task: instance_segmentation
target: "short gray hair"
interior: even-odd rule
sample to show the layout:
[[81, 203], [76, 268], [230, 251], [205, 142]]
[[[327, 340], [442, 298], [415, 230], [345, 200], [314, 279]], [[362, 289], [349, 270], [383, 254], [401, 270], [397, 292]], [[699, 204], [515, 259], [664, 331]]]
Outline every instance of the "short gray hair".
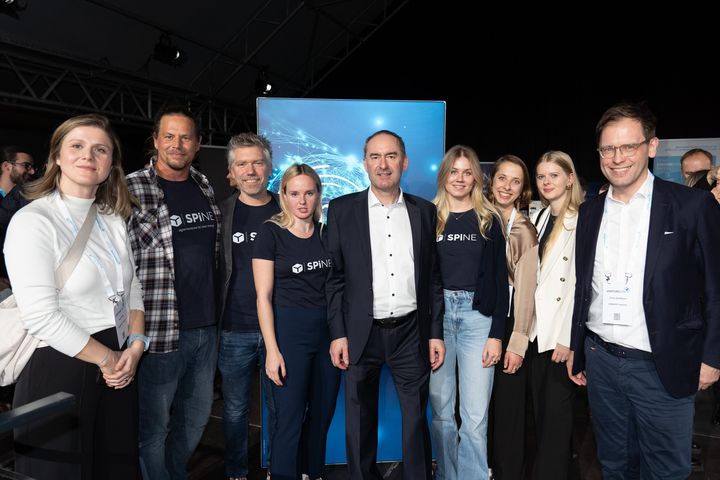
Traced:
[[272, 148], [271, 143], [265, 136], [249, 132], [245, 132], [232, 136], [228, 143], [227, 150], [228, 169], [231, 166], [233, 161], [232, 152], [238, 148], [253, 147], [258, 147], [262, 150], [265, 162], [269, 165], [272, 163]]

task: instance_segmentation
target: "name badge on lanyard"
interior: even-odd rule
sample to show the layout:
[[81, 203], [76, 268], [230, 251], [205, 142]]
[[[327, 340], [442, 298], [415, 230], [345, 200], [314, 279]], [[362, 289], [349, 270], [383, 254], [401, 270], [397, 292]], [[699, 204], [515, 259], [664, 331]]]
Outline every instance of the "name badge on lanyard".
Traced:
[[119, 347], [122, 348], [129, 334], [129, 313], [126, 301], [125, 300], [124, 292], [120, 292], [109, 299], [114, 303], [114, 313], [117, 338]]
[[632, 274], [626, 273], [624, 279], [613, 279], [611, 274], [605, 274], [605, 280], [603, 283], [603, 316], [602, 320], [604, 324], [615, 325], [631, 325], [632, 316], [634, 309], [634, 304]]

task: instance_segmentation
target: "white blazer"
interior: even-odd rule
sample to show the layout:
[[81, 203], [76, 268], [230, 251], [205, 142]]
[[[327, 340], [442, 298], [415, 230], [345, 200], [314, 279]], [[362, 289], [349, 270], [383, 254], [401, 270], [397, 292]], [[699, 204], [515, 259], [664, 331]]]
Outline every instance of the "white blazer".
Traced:
[[[550, 251], [543, 255], [543, 260], [538, 270], [538, 282], [535, 294], [535, 305], [536, 317], [535, 330], [538, 346], [538, 352], [553, 350], [558, 343], [569, 348], [574, 301], [574, 293], [576, 280], [575, 269], [575, 245], [577, 218], [577, 214], [566, 214], [564, 221], [565, 228], [560, 233]], [[541, 211], [539, 220], [534, 222], [540, 231], [550, 215], [550, 207]]]

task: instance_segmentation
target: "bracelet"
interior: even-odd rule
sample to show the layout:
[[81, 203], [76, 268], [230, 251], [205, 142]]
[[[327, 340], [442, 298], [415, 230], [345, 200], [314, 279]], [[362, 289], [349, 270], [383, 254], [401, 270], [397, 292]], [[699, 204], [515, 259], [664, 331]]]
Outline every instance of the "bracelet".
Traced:
[[110, 351], [109, 347], [103, 359], [96, 365], [100, 368], [102, 368], [107, 362], [111, 349]]

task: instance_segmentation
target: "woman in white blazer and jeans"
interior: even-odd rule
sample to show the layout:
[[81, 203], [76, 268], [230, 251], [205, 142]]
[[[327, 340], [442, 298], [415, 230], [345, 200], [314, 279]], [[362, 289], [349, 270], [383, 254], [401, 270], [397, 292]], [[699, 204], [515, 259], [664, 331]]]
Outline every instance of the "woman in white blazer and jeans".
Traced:
[[535, 299], [536, 320], [528, 350], [530, 383], [537, 435], [537, 451], [532, 477], [536, 480], [562, 480], [567, 478], [571, 454], [571, 441], [575, 387], [567, 376], [565, 364], [569, 355], [570, 336], [574, 297], [575, 279], [574, 251], [578, 207], [582, 200], [582, 194], [573, 162], [569, 155], [560, 151], [549, 151], [540, 158], [536, 166], [536, 182], [544, 207], [533, 221], [538, 232], [540, 262]]

